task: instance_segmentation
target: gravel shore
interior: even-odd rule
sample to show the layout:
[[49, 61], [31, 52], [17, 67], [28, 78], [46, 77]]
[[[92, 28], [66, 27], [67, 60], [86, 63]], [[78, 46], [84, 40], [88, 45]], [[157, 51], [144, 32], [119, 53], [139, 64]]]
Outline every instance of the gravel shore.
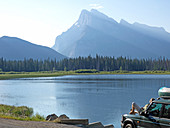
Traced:
[[44, 122], [28, 121], [24, 121], [9, 119], [0, 118], [0, 128], [78, 128], [78, 127], [71, 125], [60, 124], [51, 122]]

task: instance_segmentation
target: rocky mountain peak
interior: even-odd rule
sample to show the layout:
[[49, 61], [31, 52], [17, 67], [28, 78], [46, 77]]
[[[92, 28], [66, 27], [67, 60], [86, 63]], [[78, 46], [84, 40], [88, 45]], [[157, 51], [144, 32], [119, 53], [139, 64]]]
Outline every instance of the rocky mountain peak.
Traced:
[[78, 20], [75, 24], [78, 25], [76, 24], [83, 25], [88, 25], [92, 22], [92, 18], [94, 21], [94, 19], [98, 19], [112, 22], [117, 23], [115, 20], [102, 13], [95, 9], [93, 9], [90, 11], [84, 9], [84, 11], [83, 9]]
[[97, 10], [93, 9], [90, 11], [86, 10], [82, 10], [80, 17], [74, 25], [64, 33], [60, 35], [56, 38], [55, 44], [52, 48], [69, 57], [87, 56], [90, 55], [95, 56], [96, 54], [106, 56], [113, 56], [117, 57], [122, 56], [126, 56], [134, 58], [147, 58], [151, 57], [153, 58], [163, 56], [170, 57], [169, 53], [170, 41], [170, 37], [168, 32], [162, 30], [165, 29], [139, 24], [132, 24], [122, 19], [119, 24], [113, 19]]
[[99, 10], [92, 9], [91, 12], [91, 14], [99, 18], [107, 20], [110, 18], [108, 16], [98, 11]]
[[77, 22], [76, 21], [76, 25], [79, 24], [79, 25], [83, 25], [88, 24], [88, 22], [90, 18], [91, 15], [89, 11], [85, 10], [82, 10], [82, 11]]

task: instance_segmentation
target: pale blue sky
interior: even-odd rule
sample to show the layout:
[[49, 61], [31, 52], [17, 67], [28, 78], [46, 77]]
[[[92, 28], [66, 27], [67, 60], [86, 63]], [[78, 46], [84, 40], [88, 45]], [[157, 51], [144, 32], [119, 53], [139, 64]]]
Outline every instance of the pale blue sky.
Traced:
[[144, 24], [152, 26], [164, 27], [166, 31], [170, 32], [170, 0], [0, 0], [0, 37], [5, 35], [10, 36], [18, 37], [34, 43], [42, 45], [51, 47], [54, 45], [56, 36], [67, 30], [71, 25], [75, 23], [78, 18], [80, 14], [82, 9], [92, 10], [90, 8], [96, 8], [101, 12], [116, 20], [118, 23], [122, 18], [130, 23], [138, 22]]

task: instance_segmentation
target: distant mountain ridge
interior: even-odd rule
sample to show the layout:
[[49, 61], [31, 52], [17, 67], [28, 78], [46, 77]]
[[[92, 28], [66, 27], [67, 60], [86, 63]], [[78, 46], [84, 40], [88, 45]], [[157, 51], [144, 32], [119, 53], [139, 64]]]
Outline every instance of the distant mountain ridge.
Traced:
[[11, 60], [20, 60], [33, 58], [31, 59], [42, 59], [42, 60], [50, 58], [50, 59], [54, 59], [59, 60], [65, 58], [65, 56], [64, 56], [52, 49], [47, 47], [34, 44], [31, 43], [27, 41], [14, 37], [12, 37], [4, 36], [0, 38], [0, 58], [3, 57], [4, 59]]
[[124, 20], [121, 20], [120, 23], [116, 22], [115, 20], [96, 10], [92, 9], [91, 11], [83, 10], [82, 11], [76, 23], [72, 25], [70, 29], [60, 35], [56, 37], [55, 45], [52, 48], [57, 51], [64, 55], [71, 57], [86, 56], [90, 55], [95, 56], [96, 54], [104, 56], [116, 56], [114, 57], [124, 56], [134, 58], [157, 58], [163, 56], [170, 58], [170, 50], [169, 52], [170, 44], [170, 33], [166, 32], [164, 28], [158, 27], [152, 27], [142, 24], [136, 23], [130, 24]]
[[153, 27], [143, 24], [138, 23], [136, 22], [132, 24], [130, 24], [124, 20], [123, 19], [120, 21], [120, 25], [121, 24], [125, 26], [135, 30], [143, 33], [144, 34], [148, 34], [146, 35], [152, 36], [156, 38], [161, 38], [165, 40], [170, 41], [170, 33], [166, 32], [164, 28], [162, 27]]

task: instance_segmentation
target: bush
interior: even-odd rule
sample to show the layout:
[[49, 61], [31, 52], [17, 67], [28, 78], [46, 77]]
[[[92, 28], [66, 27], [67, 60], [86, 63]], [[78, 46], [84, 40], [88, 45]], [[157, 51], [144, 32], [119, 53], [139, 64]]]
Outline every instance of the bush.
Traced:
[[14, 119], [21, 120], [36, 121], [45, 121], [45, 120], [44, 116], [39, 115], [38, 113], [34, 115], [32, 115], [33, 113], [33, 109], [26, 106], [19, 106], [19, 107], [7, 105], [0, 104], [0, 117]]
[[44, 121], [45, 120], [44, 116], [39, 115], [41, 114], [36, 113], [36, 115], [33, 115], [30, 119], [30, 120], [37, 121]]
[[75, 73], [97, 73], [100, 72], [95, 69], [79, 69], [81, 70], [76, 70]]
[[13, 117], [30, 117], [33, 113], [33, 109], [26, 106], [21, 106], [19, 107], [7, 105], [0, 104], [0, 114], [3, 115], [9, 115]]

